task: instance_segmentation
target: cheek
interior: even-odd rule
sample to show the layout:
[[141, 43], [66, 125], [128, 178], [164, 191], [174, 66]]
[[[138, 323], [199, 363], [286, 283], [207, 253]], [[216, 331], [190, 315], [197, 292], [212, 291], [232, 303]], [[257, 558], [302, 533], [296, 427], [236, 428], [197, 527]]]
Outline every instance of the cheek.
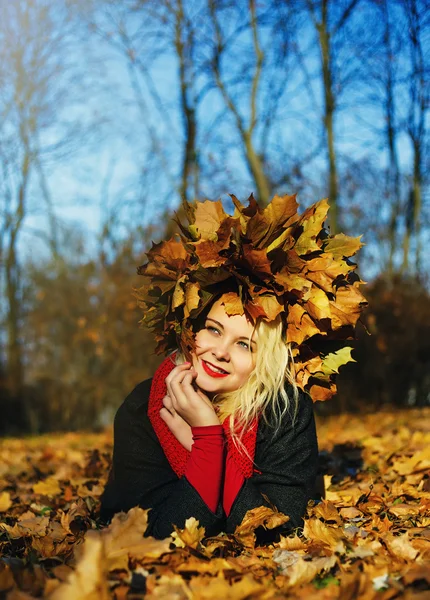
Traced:
[[197, 333], [195, 337], [196, 354], [198, 354], [204, 351], [207, 347], [209, 343], [207, 332], [208, 331], [202, 330], [198, 332]]
[[246, 355], [248, 356], [241, 356], [238, 362], [238, 371], [241, 378], [245, 380], [251, 373], [255, 367], [254, 361], [252, 356]]

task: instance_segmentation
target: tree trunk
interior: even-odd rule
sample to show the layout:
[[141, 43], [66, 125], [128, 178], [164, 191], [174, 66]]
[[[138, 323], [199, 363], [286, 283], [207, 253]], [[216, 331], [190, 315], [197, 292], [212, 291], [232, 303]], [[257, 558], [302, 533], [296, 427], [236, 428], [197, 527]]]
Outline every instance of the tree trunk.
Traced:
[[327, 10], [328, 4], [328, 0], [323, 0], [322, 7], [322, 20], [317, 26], [318, 30], [322, 62], [325, 107], [324, 114], [324, 124], [326, 136], [328, 158], [329, 164], [329, 180], [328, 193], [330, 205], [330, 217], [331, 233], [335, 234], [338, 229], [338, 180], [335, 148], [334, 139], [334, 123], [335, 103], [333, 91], [333, 82], [331, 62], [330, 35], [328, 28]]
[[[196, 109], [190, 98], [192, 91], [192, 87], [188, 79], [185, 49], [185, 45], [182, 36], [187, 33], [187, 30], [183, 8], [182, 0], [179, 0], [175, 17], [175, 47], [179, 62], [179, 75], [181, 96], [181, 108], [184, 126], [184, 130], [185, 142], [183, 152], [180, 194], [182, 199], [191, 200], [190, 187], [194, 195], [198, 195], [198, 178], [197, 173], [198, 169], [196, 145], [197, 127]], [[192, 50], [193, 36], [192, 32], [187, 37], [187, 44], [189, 53]]]
[[270, 198], [270, 185], [267, 177], [265, 173], [263, 164], [260, 156], [256, 152], [253, 145], [251, 137], [246, 131], [243, 136], [245, 151], [245, 156], [256, 186], [258, 198], [262, 206], [266, 206], [269, 202]]
[[29, 149], [25, 149], [22, 167], [22, 179], [18, 191], [18, 200], [16, 214], [11, 219], [9, 234], [9, 241], [5, 263], [7, 311], [7, 376], [9, 388], [13, 396], [17, 397], [23, 389], [23, 369], [22, 350], [19, 333], [20, 307], [19, 295], [20, 281], [19, 267], [16, 252], [17, 240], [24, 217], [25, 211], [25, 200], [29, 177], [30, 163]]
[[394, 274], [394, 257], [397, 246], [397, 227], [401, 208], [400, 187], [400, 173], [398, 157], [396, 146], [396, 134], [394, 88], [394, 78], [391, 55], [392, 55], [391, 35], [391, 31], [388, 8], [388, 1], [386, 0], [384, 7], [385, 29], [386, 56], [387, 80], [385, 104], [386, 132], [386, 136], [389, 154], [389, 166], [387, 176], [387, 186], [388, 198], [391, 203], [391, 210], [388, 234], [389, 249], [388, 266], [388, 273], [390, 277]]

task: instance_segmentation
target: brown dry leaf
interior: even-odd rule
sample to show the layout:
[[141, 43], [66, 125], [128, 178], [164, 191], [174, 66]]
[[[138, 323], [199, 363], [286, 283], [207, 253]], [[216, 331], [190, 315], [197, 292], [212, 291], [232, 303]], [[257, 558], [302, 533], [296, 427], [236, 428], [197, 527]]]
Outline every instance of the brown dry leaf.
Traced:
[[425, 563], [412, 565], [402, 576], [403, 582], [407, 585], [416, 581], [426, 581], [430, 587], [430, 560]]
[[289, 516], [271, 508], [263, 506], [247, 511], [241, 523], [235, 529], [234, 535], [244, 546], [253, 547], [255, 543], [255, 535], [254, 530], [258, 527], [262, 526], [267, 529], [273, 529], [289, 521]]
[[145, 596], [146, 600], [154, 600], [158, 599], [165, 600], [191, 600], [192, 596], [187, 585], [180, 575], [174, 574], [172, 575], [163, 575], [155, 582], [155, 586], [153, 588], [146, 586], [149, 588], [148, 592]]
[[222, 295], [221, 299], [223, 304], [225, 308], [226, 313], [231, 316], [236, 315], [244, 315], [244, 310], [243, 305], [238, 295], [232, 292], [229, 292]]
[[336, 507], [334, 504], [326, 499], [323, 499], [320, 503], [315, 506], [310, 512], [316, 517], [322, 518], [326, 521], [335, 521], [338, 525], [342, 524], [342, 520]]
[[321, 332], [319, 330], [315, 325], [308, 314], [298, 303], [289, 308], [287, 319], [288, 326], [287, 331], [287, 342], [294, 342], [299, 345], [306, 339]]
[[193, 232], [195, 231], [197, 235], [195, 239], [198, 237], [205, 240], [217, 241], [217, 232], [222, 222], [230, 216], [225, 213], [221, 201], [214, 201], [206, 200], [206, 201], [196, 203], [194, 214], [194, 221], [191, 227]]
[[[77, 531], [82, 527], [82, 523], [86, 524], [88, 529], [90, 525], [89, 519], [90, 515], [87, 505], [81, 497], [77, 501], [72, 503], [67, 513], [60, 510], [59, 512], [60, 516], [60, 521], [63, 528], [68, 534], [76, 535]], [[80, 525], [75, 526], [75, 521]]]
[[404, 532], [406, 533], [396, 536], [391, 533], [386, 534], [383, 539], [388, 548], [392, 554], [399, 558], [406, 560], [414, 560], [418, 554], [418, 550], [414, 548], [409, 537], [409, 532]]
[[330, 301], [332, 328], [336, 329], [348, 325], [356, 326], [355, 325], [362, 311], [362, 307], [366, 306], [367, 302], [357, 287], [349, 286], [348, 288], [342, 287], [336, 291], [335, 301]]
[[312, 286], [310, 290], [310, 296], [305, 305], [307, 311], [313, 319], [319, 320], [331, 317], [331, 310], [329, 300], [326, 293], [321, 289], [317, 288], [316, 286]]
[[74, 572], [70, 574], [68, 581], [57, 587], [47, 600], [110, 600], [110, 596], [107, 584], [107, 570], [103, 544], [100, 534], [91, 531], [87, 533], [84, 544], [81, 557], [77, 564]]
[[271, 267], [271, 262], [268, 258], [266, 249], [255, 249], [250, 245], [244, 244], [243, 247], [244, 260], [249, 266], [249, 268], [252, 272], [271, 275], [272, 274]]
[[408, 459], [399, 460], [394, 462], [393, 466], [393, 470], [397, 471], [401, 475], [408, 475], [418, 470], [426, 470], [430, 468], [430, 445], [428, 445], [424, 448], [414, 453], [412, 457]]
[[205, 528], [199, 526], [199, 523], [193, 516], [185, 521], [185, 525], [184, 529], [180, 529], [175, 526], [175, 531], [170, 535], [173, 539], [173, 543], [178, 547], [184, 547], [188, 546], [192, 548], [196, 548], [205, 535]]
[[278, 544], [279, 549], [284, 549], [292, 551], [301, 550], [305, 550], [306, 546], [305, 541], [296, 534], [293, 536], [285, 537], [280, 535], [280, 540]]
[[353, 506], [349, 507], [344, 507], [339, 510], [340, 514], [343, 519], [353, 519], [364, 516], [362, 512]]
[[224, 575], [220, 574], [217, 578], [198, 577], [194, 577], [191, 581], [189, 585], [191, 593], [190, 597], [194, 600], [243, 600], [251, 598], [261, 598], [268, 599], [274, 596], [274, 590], [268, 590], [266, 586], [254, 580], [252, 576], [246, 575], [236, 582], [232, 583], [225, 579]]
[[149, 557], [156, 558], [165, 553], [169, 552], [170, 539], [162, 540], [157, 540], [151, 537], [144, 537], [147, 527], [147, 518], [148, 510], [144, 510], [138, 507], [134, 507], [126, 513], [119, 513], [115, 515], [109, 527], [102, 531], [102, 538], [104, 545], [104, 552], [110, 569], [128, 568], [128, 561], [129, 555], [138, 558]]
[[247, 304], [248, 311], [251, 317], [255, 319], [259, 317], [267, 318], [269, 320], [273, 320], [282, 312], [283, 308], [278, 301], [276, 296], [268, 294], [264, 295], [255, 296], [252, 302]]
[[292, 564], [283, 569], [283, 571], [289, 578], [289, 586], [293, 586], [300, 585], [311, 582], [314, 578], [322, 572], [330, 571], [337, 563], [338, 559], [335, 555], [328, 557], [313, 558], [312, 560], [306, 560], [301, 556]]
[[29, 536], [36, 536], [40, 537], [46, 535], [46, 530], [49, 523], [49, 517], [35, 517], [31, 512], [32, 517], [19, 521], [12, 526], [10, 526], [4, 523], [0, 523], [0, 530], [5, 530], [12, 539], [16, 539]]
[[315, 540], [323, 543], [330, 547], [332, 552], [344, 553], [346, 550], [343, 540], [344, 536], [342, 530], [328, 525], [316, 518], [310, 518], [305, 523], [303, 530], [304, 536], [309, 540]]
[[190, 282], [192, 283], [187, 283], [185, 290], [185, 317], [189, 316], [191, 312], [197, 308], [199, 304], [200, 296], [199, 298], [200, 285], [197, 283]]

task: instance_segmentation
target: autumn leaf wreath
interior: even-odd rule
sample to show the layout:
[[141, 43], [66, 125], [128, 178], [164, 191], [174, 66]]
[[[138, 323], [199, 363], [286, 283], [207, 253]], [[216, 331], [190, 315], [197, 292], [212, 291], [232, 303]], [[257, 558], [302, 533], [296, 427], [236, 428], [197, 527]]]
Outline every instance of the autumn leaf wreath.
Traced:
[[324, 199], [315, 203], [299, 215], [296, 195], [275, 196], [265, 208], [261, 208], [251, 194], [246, 207], [233, 194], [234, 215], [226, 213], [220, 200], [189, 203], [184, 201], [183, 208], [188, 224], [176, 219], [181, 233], [169, 240], [154, 244], [147, 254], [148, 262], [138, 268], [138, 273], [144, 277], [144, 284], [134, 292], [144, 313], [141, 323], [153, 331], [157, 343], [156, 352], [163, 355], [179, 347], [188, 357], [193, 348], [196, 319], [215, 296], [224, 293], [226, 314], [245, 314], [253, 321], [260, 318], [270, 321], [281, 315], [285, 330], [285, 342], [291, 344], [298, 386], [309, 393], [313, 400], [326, 400], [336, 393], [335, 379], [340, 366], [354, 360], [351, 356], [351, 347], [345, 346], [345, 341], [352, 338], [362, 309], [368, 304], [358, 288], [363, 282], [355, 272], [357, 265], [349, 259], [363, 246], [361, 240], [341, 234], [330, 235], [324, 226], [330, 204]]

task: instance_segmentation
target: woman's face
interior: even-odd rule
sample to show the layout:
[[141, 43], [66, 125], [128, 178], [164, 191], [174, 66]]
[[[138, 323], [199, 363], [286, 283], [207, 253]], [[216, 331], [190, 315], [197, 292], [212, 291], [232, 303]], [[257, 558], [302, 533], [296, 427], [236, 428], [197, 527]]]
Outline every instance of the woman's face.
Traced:
[[254, 368], [257, 343], [253, 324], [243, 315], [228, 316], [220, 298], [212, 307], [206, 318], [204, 327], [196, 335], [196, 350], [192, 356], [193, 366], [197, 372], [196, 384], [209, 395], [236, 390], [243, 385]]

